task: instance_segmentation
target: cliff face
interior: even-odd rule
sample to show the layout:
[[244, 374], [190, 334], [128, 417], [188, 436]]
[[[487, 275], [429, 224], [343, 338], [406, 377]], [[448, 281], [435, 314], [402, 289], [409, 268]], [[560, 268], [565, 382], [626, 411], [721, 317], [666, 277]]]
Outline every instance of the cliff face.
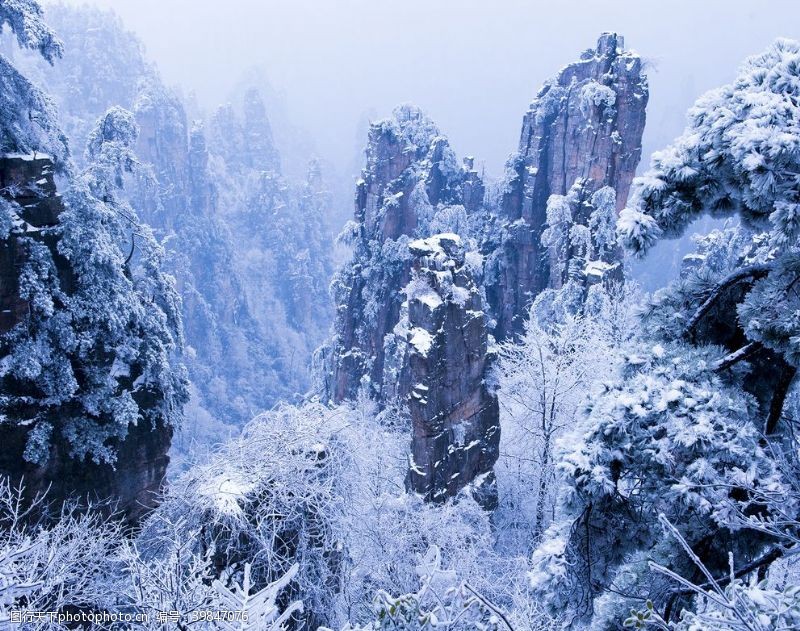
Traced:
[[40, 229], [55, 226], [58, 221], [58, 216], [63, 209], [60, 197], [56, 193], [53, 165], [49, 158], [37, 158], [33, 154], [29, 156], [11, 157], [0, 157], [0, 202], [13, 202], [19, 206], [19, 225], [14, 227], [0, 245], [0, 334], [8, 331], [21, 321], [28, 309], [28, 301], [20, 296], [19, 271], [26, 257], [26, 249], [17, 236], [27, 233], [34, 234], [40, 240], [47, 240], [52, 244], [54, 240], [38, 233]]
[[399, 322], [403, 297], [401, 291], [410, 280], [411, 262], [408, 244], [412, 237], [431, 235], [441, 214], [456, 207], [464, 212], [464, 190], [482, 189], [475, 172], [459, 167], [448, 143], [431, 121], [415, 108], [403, 107], [396, 110], [392, 119], [371, 125], [367, 148], [367, 163], [356, 189], [355, 217], [346, 230], [354, 248], [353, 260], [334, 279], [334, 298], [337, 309], [334, 340], [323, 351], [322, 389], [327, 397], [336, 402], [354, 398], [362, 384], [378, 402], [384, 399], [384, 389], [398, 390], [394, 379], [384, 385], [385, 341]]
[[544, 290], [567, 287], [565, 303], [579, 310], [589, 285], [622, 278], [622, 260], [615, 233], [616, 215], [624, 206], [639, 158], [648, 91], [638, 55], [624, 51], [620, 36], [604, 33], [596, 45], [544, 86], [525, 115], [518, 153], [511, 160], [501, 199], [485, 200], [485, 188], [469, 157], [459, 166], [447, 141], [418, 109], [400, 107], [389, 120], [370, 126], [364, 175], [357, 185], [355, 217], [343, 234], [354, 247], [353, 260], [338, 273], [333, 284], [337, 312], [333, 339], [317, 353], [319, 385], [323, 398], [339, 403], [363, 391], [382, 405], [407, 404], [412, 422], [412, 444], [407, 487], [432, 501], [442, 501], [472, 484], [480, 501], [489, 508], [495, 501], [492, 467], [497, 457], [499, 434], [497, 402], [484, 383], [491, 363], [490, 332], [500, 341], [521, 331], [534, 298]]
[[[136, 521], [153, 506], [166, 473], [172, 429], [159, 421], [154, 426], [144, 421], [130, 427], [124, 440], [112, 439], [109, 445], [118, 453], [115, 465], [75, 459], [69, 453], [68, 441], [60, 434], [62, 428], [56, 425], [53, 430], [54, 435], [42, 464], [36, 464], [25, 458], [31, 432], [29, 424], [16, 422], [15, 413], [24, 419], [33, 413], [33, 402], [28, 409], [7, 409], [0, 427], [0, 475], [8, 476], [14, 486], [23, 482], [28, 498], [47, 491], [46, 500], [57, 506], [67, 498], [96, 502], [110, 500], [130, 521]], [[57, 250], [60, 237], [58, 230], [59, 216], [64, 209], [53, 178], [53, 165], [49, 158], [32, 156], [0, 156], [0, 203], [13, 204], [13, 214], [19, 218], [0, 242], [0, 335], [9, 332], [29, 315], [30, 280], [21, 278], [20, 271], [29, 265], [39, 245], [48, 249], [55, 265], [58, 286], [66, 301], [74, 288], [74, 272]], [[32, 397], [34, 401], [45, 396], [42, 392], [30, 391], [30, 384], [4, 371], [0, 381], [0, 391], [9, 398]], [[145, 409], [148, 401], [141, 399], [137, 403]]]
[[160, 422], [154, 427], [145, 421], [130, 427], [124, 440], [111, 442], [117, 453], [116, 465], [100, 464], [90, 460], [79, 461], [71, 457], [64, 442], [53, 442], [45, 465], [41, 466], [25, 461], [24, 456], [29, 433], [25, 427], [8, 424], [0, 425], [0, 440], [4, 446], [0, 454], [0, 475], [8, 477], [12, 485], [24, 484], [26, 497], [32, 500], [38, 494], [44, 495], [46, 501], [57, 512], [64, 501], [73, 500], [82, 505], [103, 503], [107, 508], [107, 512], [122, 515], [130, 524], [136, 524], [157, 505], [170, 460], [168, 454], [174, 430]]
[[468, 485], [476, 500], [488, 510], [496, 507], [497, 491], [492, 468], [498, 457], [500, 432], [498, 402], [496, 396], [488, 391], [485, 381], [493, 356], [488, 350], [488, 335], [480, 293], [473, 280], [460, 239], [457, 235], [444, 234], [412, 242], [409, 247], [413, 257], [412, 279], [405, 291], [408, 297], [407, 316], [409, 407], [412, 424], [412, 438], [407, 487], [430, 501], [438, 502], [454, 496]]
[[[552, 255], [540, 240], [548, 223], [547, 206], [552, 195], [567, 196], [577, 183], [584, 200], [603, 187], [610, 187], [616, 195], [616, 211], [623, 209], [640, 157], [648, 89], [640, 58], [634, 52], [624, 51], [622, 38], [612, 32], [601, 35], [595, 50], [587, 50], [578, 61], [563, 68], [556, 77], [543, 86], [524, 117], [518, 153], [509, 161], [507, 182], [501, 204], [501, 216], [507, 222], [500, 247], [491, 254], [486, 294], [497, 322], [494, 331], [498, 339], [521, 332], [531, 299], [552, 283]], [[575, 217], [579, 223], [587, 218]]]
[[337, 314], [334, 338], [320, 352], [323, 395], [336, 402], [357, 397], [360, 388], [382, 405], [408, 404], [412, 423], [410, 467], [407, 487], [430, 501], [444, 501], [472, 483], [476, 500], [490, 508], [497, 498], [491, 469], [497, 457], [499, 434], [497, 401], [483, 383], [491, 366], [482, 295], [466, 262], [466, 248], [456, 231], [468, 235], [469, 216], [482, 208], [484, 187], [469, 158], [462, 166], [434, 124], [415, 108], [397, 108], [392, 119], [372, 125], [369, 134], [366, 168], [357, 186], [355, 220], [345, 230], [354, 247], [353, 259], [333, 280]]
[[[179, 99], [155, 79], [146, 79], [133, 108], [140, 131], [136, 147], [136, 155], [144, 163], [150, 165], [155, 182], [145, 183], [144, 191], [134, 191], [134, 202], [143, 219], [154, 228], [166, 231], [173, 230], [177, 219], [186, 211], [186, 200], [189, 189], [189, 161], [188, 128], [185, 110]], [[153, 190], [155, 184], [161, 185], [158, 191]]]
[[142, 179], [129, 189], [134, 206], [167, 244], [166, 268], [175, 276], [181, 294], [189, 376], [193, 384], [193, 404], [202, 412], [189, 418], [203, 421], [179, 436], [178, 449], [184, 448], [184, 436], [209, 444], [222, 441], [232, 426], [240, 425], [281, 399], [290, 400], [308, 388], [306, 363], [330, 324], [330, 306], [328, 292], [330, 244], [320, 222], [329, 205], [317, 169], [308, 184], [296, 184], [281, 177], [279, 153], [274, 145], [265, 106], [257, 90], [248, 90], [240, 108], [222, 107], [206, 125], [195, 121], [190, 130], [182, 102], [154, 78], [144, 83], [134, 108], [141, 131], [136, 149], [138, 158], [151, 169], [155, 182]]

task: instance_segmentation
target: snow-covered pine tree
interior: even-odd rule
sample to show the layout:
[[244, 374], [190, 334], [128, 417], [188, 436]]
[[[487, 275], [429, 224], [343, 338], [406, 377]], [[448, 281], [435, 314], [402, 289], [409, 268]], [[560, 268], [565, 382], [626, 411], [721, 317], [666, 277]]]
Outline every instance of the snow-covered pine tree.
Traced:
[[177, 362], [176, 353], [182, 345], [180, 302], [172, 279], [161, 271], [163, 250], [120, 192], [126, 175], [135, 169], [137, 163], [133, 150], [138, 132], [132, 113], [113, 107], [98, 122], [89, 139], [86, 152], [88, 166], [65, 194], [66, 209], [61, 218], [62, 229], [58, 249], [70, 264], [75, 277], [66, 305], [79, 340], [73, 350], [72, 365], [81, 367], [75, 376], [83, 393], [82, 411], [63, 427], [75, 457], [91, 456], [95, 461], [114, 462], [114, 448], [106, 442], [113, 437], [124, 439], [129, 425], [141, 422], [175, 427], [180, 424], [186, 393], [184, 368]]
[[65, 3], [48, 3], [45, 9], [45, 18], [63, 43], [63, 54], [55, 65], [41, 63], [41, 57], [33, 54], [17, 54], [14, 61], [22, 73], [46, 90], [58, 106], [60, 124], [72, 147], [79, 149], [73, 158], [79, 166], [84, 166], [81, 152], [96, 121], [110, 107], [115, 104], [131, 110], [143, 78], [155, 71], [145, 59], [143, 46], [136, 36], [124, 28], [122, 21], [113, 11], [86, 4], [79, 7]]
[[184, 372], [174, 356], [181, 343], [179, 306], [172, 279], [160, 272], [161, 250], [146, 227], [139, 222], [134, 211], [118, 194], [123, 178], [136, 164], [130, 149], [138, 133], [130, 113], [115, 108], [99, 121], [86, 150], [91, 165], [73, 180], [64, 197], [64, 208], [57, 225], [37, 232], [18, 227], [8, 235], [26, 254], [19, 280], [20, 297], [29, 303], [28, 313], [4, 335], [0, 343], [3, 353], [3, 414], [29, 429], [25, 459], [43, 466], [50, 457], [53, 441], [62, 444], [71, 457], [113, 464], [117, 445], [127, 434], [129, 426], [142, 422], [170, 427], [178, 425], [185, 396]]
[[[13, 101], [3, 111], [0, 164], [10, 185], [0, 192], [2, 216], [2, 252], [7, 265], [3, 297], [4, 320], [0, 342], [0, 406], [5, 422], [3, 428], [7, 449], [1, 463], [4, 472], [15, 478], [39, 466], [37, 479], [55, 484], [52, 500], [73, 492], [106, 496], [119, 493], [123, 507], [141, 511], [136, 494], [159, 486], [167, 461], [164, 457], [173, 427], [180, 421], [185, 392], [183, 369], [175, 356], [182, 342], [178, 300], [171, 279], [161, 272], [161, 249], [119, 192], [136, 162], [131, 151], [138, 131], [129, 113], [113, 108], [98, 123], [87, 146], [87, 168], [76, 174], [52, 110], [38, 107], [48, 100], [3, 59], [9, 72], [3, 75], [19, 93], [9, 92]], [[20, 44], [38, 50], [50, 62], [60, 54], [61, 46], [43, 22], [36, 2], [0, 2], [2, 21], [13, 28]], [[136, 460], [117, 465], [132, 468], [124, 489], [115, 487], [117, 454], [131, 428], [137, 426], [141, 442]], [[53, 164], [68, 176], [63, 200], [56, 192], [52, 174]], [[81, 474], [87, 460], [94, 465], [94, 480]], [[153, 462], [153, 471], [135, 470], [145, 462]]]
[[[58, 169], [65, 167], [69, 154], [65, 137], [59, 128], [56, 112], [51, 99], [20, 73], [4, 55], [0, 54], [0, 154], [28, 153], [35, 152], [52, 156]], [[35, 0], [2, 0], [0, 4], [0, 30], [6, 26], [10, 28], [20, 47], [37, 51], [50, 65], [63, 54], [63, 45], [44, 21], [41, 8]]]
[[[670, 148], [653, 156], [653, 169], [639, 181], [632, 206], [621, 214], [617, 232], [625, 247], [643, 255], [658, 238], [679, 236], [693, 219], [704, 213], [738, 219], [741, 227], [709, 236], [684, 277], [656, 294], [644, 313], [645, 337], [627, 350], [624, 367], [588, 409], [588, 421], [594, 426], [566, 460], [565, 520], [554, 525], [534, 556], [533, 582], [558, 607], [573, 612], [576, 624], [598, 629], [618, 628], [630, 606], [650, 599], [663, 620], [675, 620], [682, 608], [691, 608], [694, 592], [671, 580], [675, 575], [710, 588], [707, 573], [722, 586], [749, 575], [763, 574], [786, 549], [800, 512], [797, 496], [797, 445], [786, 401], [794, 386], [800, 338], [796, 284], [800, 277], [800, 179], [800, 44], [780, 39], [763, 54], [747, 60], [734, 83], [704, 95], [690, 111], [688, 129]], [[658, 521], [661, 514], [687, 544], [683, 551]], [[670, 568], [672, 575], [654, 571], [648, 561]]]
[[0, 25], [8, 25], [14, 34], [20, 46], [36, 50], [50, 63], [63, 55], [63, 45], [49, 26], [44, 22], [42, 8], [36, 0], [3, 0], [0, 4]]

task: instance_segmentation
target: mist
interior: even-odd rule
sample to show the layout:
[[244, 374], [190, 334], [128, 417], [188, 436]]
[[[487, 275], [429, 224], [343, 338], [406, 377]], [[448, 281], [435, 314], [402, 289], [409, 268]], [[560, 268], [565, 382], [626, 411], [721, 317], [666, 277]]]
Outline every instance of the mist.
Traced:
[[72, 629], [324, 631], [471, 631], [800, 629], [800, 31], [798, 0], [745, 1], [297, 0], [0, 0], [0, 616], [0, 628]]
[[195, 95], [207, 111], [224, 102], [244, 73], [257, 66], [283, 98], [292, 123], [310, 137], [315, 152], [351, 182], [360, 167], [357, 152], [366, 144], [364, 120], [386, 118], [397, 104], [411, 102], [425, 110], [447, 136], [458, 155], [473, 155], [488, 174], [499, 175], [507, 156], [517, 148], [521, 117], [544, 81], [585, 49], [593, 46], [602, 31], [617, 31], [625, 37], [626, 46], [639, 52], [649, 63], [650, 98], [641, 169], [649, 165], [649, 155], [682, 132], [686, 110], [701, 93], [730, 81], [742, 60], [763, 50], [775, 37], [800, 37], [800, 4], [789, 0], [755, 3], [738, 0], [652, 2], [606, 1], [527, 2], [516, 0], [485, 2], [470, 0], [338, 1], [290, 0], [284, 1], [230, 0], [223, 4], [176, 0], [94, 0], [98, 6], [113, 8], [140, 38], [167, 82]]

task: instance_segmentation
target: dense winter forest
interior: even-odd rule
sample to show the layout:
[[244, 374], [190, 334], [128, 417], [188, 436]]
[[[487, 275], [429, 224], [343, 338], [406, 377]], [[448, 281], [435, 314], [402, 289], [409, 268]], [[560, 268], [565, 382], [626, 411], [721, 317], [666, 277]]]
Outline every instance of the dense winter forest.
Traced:
[[319, 158], [264, 73], [242, 67], [234, 89], [210, 108], [167, 82], [142, 43], [115, 12], [86, 5], [0, 0], [0, 629], [248, 629], [264, 631], [470, 630], [511, 631], [654, 629], [681, 631], [800, 630], [800, 131], [800, 42], [780, 37], [785, 20], [776, 18], [773, 44], [746, 59], [729, 59], [731, 81], [692, 99], [683, 127], [651, 155], [643, 155], [647, 135], [651, 64], [606, 25], [570, 59], [545, 58], [552, 71], [522, 116], [519, 143], [495, 177], [474, 156], [458, 156], [441, 128], [418, 106], [406, 103], [363, 122], [356, 180], [341, 176], [350, 167]]

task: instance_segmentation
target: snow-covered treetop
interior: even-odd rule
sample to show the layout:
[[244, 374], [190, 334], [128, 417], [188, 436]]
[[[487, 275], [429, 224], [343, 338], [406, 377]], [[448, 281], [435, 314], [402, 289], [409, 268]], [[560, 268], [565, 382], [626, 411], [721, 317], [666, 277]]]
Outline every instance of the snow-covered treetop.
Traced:
[[[49, 97], [19, 73], [6, 57], [0, 54], [0, 153], [20, 153], [29, 154], [33, 152], [50, 155], [58, 168], [64, 168], [69, 154], [66, 139], [57, 122], [58, 117], [55, 107]], [[0, 32], [7, 23], [21, 46], [38, 50], [47, 61], [51, 63], [62, 54], [62, 45], [50, 28], [43, 22], [41, 6], [33, 0], [0, 0]]]
[[381, 135], [389, 133], [396, 137], [400, 141], [414, 147], [421, 158], [427, 153], [434, 139], [441, 136], [440, 131], [434, 122], [417, 106], [410, 104], [401, 104], [394, 109], [391, 117], [373, 124], [373, 130], [371, 134]]
[[651, 171], [637, 181], [633, 208], [621, 214], [620, 233], [626, 248], [642, 254], [662, 235], [672, 237], [680, 235], [689, 223], [705, 212], [718, 216], [738, 215], [746, 225], [760, 231], [768, 231], [776, 246], [795, 244], [800, 230], [800, 112], [800, 43], [780, 38], [764, 52], [747, 60], [733, 83], [707, 93], [699, 99], [689, 113], [688, 127], [672, 146], [653, 155]]
[[[115, 463], [119, 442], [125, 438], [129, 427], [143, 421], [173, 427], [180, 423], [186, 396], [184, 369], [176, 357], [183, 343], [179, 301], [174, 280], [162, 272], [163, 249], [120, 192], [124, 176], [137, 165], [132, 150], [138, 132], [131, 113], [114, 107], [101, 118], [90, 135], [86, 169], [72, 179], [63, 196], [64, 210], [60, 213], [55, 246], [29, 241], [31, 252], [20, 273], [21, 296], [32, 304], [25, 318], [1, 338], [0, 350], [4, 364], [0, 377], [13, 374], [18, 383], [24, 383], [23, 396], [10, 391], [3, 397], [1, 413], [17, 424], [30, 427], [24, 455], [27, 461], [43, 464], [51, 457], [53, 443], [63, 445], [77, 461], [90, 456], [95, 462]], [[57, 272], [69, 274], [70, 282], [64, 284]]]
[[62, 57], [63, 51], [63, 45], [56, 35], [44, 21], [41, 7], [36, 0], [0, 0], [0, 29], [7, 24], [15, 35], [20, 47], [38, 50], [42, 57], [52, 64], [56, 58]]
[[114, 180], [117, 185], [121, 186], [123, 173], [130, 171], [132, 166], [136, 161], [133, 149], [139, 134], [139, 128], [132, 113], [120, 107], [115, 106], [109, 109], [99, 120], [89, 136], [85, 153], [87, 163], [95, 163], [113, 171]]

